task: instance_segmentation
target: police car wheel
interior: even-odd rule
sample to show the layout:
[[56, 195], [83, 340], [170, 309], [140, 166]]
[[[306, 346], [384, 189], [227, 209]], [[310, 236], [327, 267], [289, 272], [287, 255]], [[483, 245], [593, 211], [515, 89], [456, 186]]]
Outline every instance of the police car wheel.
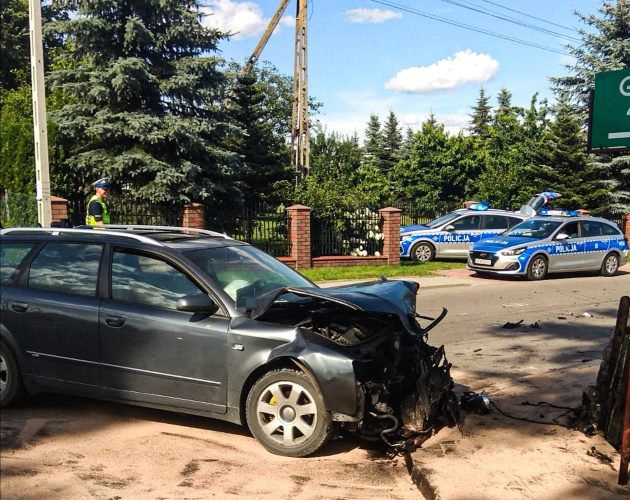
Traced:
[[433, 261], [435, 257], [435, 251], [434, 247], [430, 244], [425, 242], [420, 242], [413, 247], [411, 252], [411, 256], [413, 260], [420, 262], [426, 262]]
[[609, 253], [605, 258], [602, 264], [601, 269], [601, 276], [613, 276], [616, 274], [619, 267], [619, 257], [613, 253]]
[[530, 262], [527, 271], [527, 278], [530, 280], [541, 280], [545, 278], [547, 274], [548, 268], [548, 264], [546, 259], [543, 255], [538, 255], [533, 258]]

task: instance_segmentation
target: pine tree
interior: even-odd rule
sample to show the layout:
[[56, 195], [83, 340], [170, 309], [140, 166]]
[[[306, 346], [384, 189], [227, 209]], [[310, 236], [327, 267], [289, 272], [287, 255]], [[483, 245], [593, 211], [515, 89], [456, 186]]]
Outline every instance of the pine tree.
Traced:
[[383, 155], [383, 135], [380, 121], [377, 115], [371, 113], [365, 133], [364, 145], [365, 157], [365, 162], [380, 167], [381, 159]]
[[394, 112], [390, 111], [386, 120], [383, 126], [382, 137], [382, 143], [383, 147], [382, 156], [382, 162], [381, 167], [385, 173], [389, 172], [396, 163], [401, 159], [403, 146], [403, 140], [402, 133], [400, 129], [398, 119]]
[[492, 109], [489, 103], [490, 99], [486, 94], [485, 89], [481, 86], [477, 101], [474, 107], [472, 108], [471, 119], [469, 130], [473, 136], [485, 139], [489, 138], [492, 115]]
[[239, 177], [241, 164], [236, 155], [224, 148], [226, 132], [231, 129], [222, 111], [224, 99], [223, 75], [220, 71], [221, 60], [214, 55], [221, 33], [203, 28], [197, 2], [192, 0], [76, 0], [77, 14], [70, 19], [55, 24], [57, 32], [67, 37], [73, 49], [64, 56], [81, 63], [66, 69], [54, 70], [50, 76], [53, 86], [70, 95], [74, 103], [65, 106], [55, 115], [61, 132], [74, 146], [66, 162], [66, 184], [72, 192], [60, 193], [70, 197], [82, 196], [77, 190], [88, 188], [91, 181], [103, 175], [111, 176], [115, 186], [126, 188], [129, 194], [139, 199], [161, 202], [216, 200], [238, 195], [238, 188], [234, 181]]
[[[597, 15], [585, 15], [577, 12], [578, 19], [588, 27], [579, 30], [581, 41], [578, 45], [567, 45], [568, 50], [575, 60], [575, 64], [565, 66], [570, 75], [551, 79], [555, 91], [560, 95], [566, 94], [570, 102], [576, 106], [575, 111], [581, 123], [585, 124], [587, 119], [590, 93], [594, 86], [594, 75], [599, 72], [621, 69], [630, 67], [630, 2], [626, 0], [609, 1], [605, 0]], [[599, 155], [590, 167], [599, 170], [599, 175], [603, 180], [601, 186], [610, 192], [606, 200], [601, 202], [600, 209], [617, 214], [630, 210], [630, 155]]]
[[228, 143], [230, 150], [239, 154], [244, 164], [242, 181], [245, 198], [249, 201], [263, 200], [272, 201], [284, 201], [274, 199], [274, 189], [260, 189], [264, 187], [271, 187], [276, 183], [282, 181], [291, 182], [294, 174], [289, 167], [289, 153], [282, 134], [274, 134], [275, 121], [266, 102], [267, 88], [258, 80], [255, 72], [251, 71], [245, 74], [238, 73], [228, 108], [229, 116], [233, 119], [238, 127]]

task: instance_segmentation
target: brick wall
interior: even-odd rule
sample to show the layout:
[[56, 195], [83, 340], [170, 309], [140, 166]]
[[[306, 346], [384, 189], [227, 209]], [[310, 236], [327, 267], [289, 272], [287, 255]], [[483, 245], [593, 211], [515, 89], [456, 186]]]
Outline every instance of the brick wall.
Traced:
[[291, 250], [291, 256], [295, 261], [295, 269], [308, 268], [312, 267], [311, 258], [311, 237], [310, 208], [302, 205], [292, 205], [286, 209], [289, 221], [289, 239]]
[[54, 196], [50, 196], [51, 203], [52, 221], [68, 221], [68, 200]]
[[622, 218], [621, 229], [625, 236], [626, 240], [626, 241], [630, 242], [630, 212], [629, 212], [625, 214], [624, 214]]

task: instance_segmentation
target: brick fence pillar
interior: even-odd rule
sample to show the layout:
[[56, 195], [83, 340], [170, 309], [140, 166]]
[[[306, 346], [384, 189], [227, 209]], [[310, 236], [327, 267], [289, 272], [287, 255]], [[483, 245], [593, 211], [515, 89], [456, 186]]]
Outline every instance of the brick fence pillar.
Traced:
[[397, 208], [389, 207], [379, 209], [379, 214], [383, 220], [383, 231], [384, 237], [383, 256], [387, 258], [388, 265], [400, 265], [400, 231], [402, 210]]
[[68, 221], [68, 200], [58, 197], [54, 196], [50, 196], [52, 217], [51, 218], [52, 221]]
[[630, 242], [630, 212], [626, 212], [622, 217], [622, 220], [621, 229], [627, 241]]
[[311, 254], [311, 227], [310, 208], [302, 205], [292, 205], [286, 209], [289, 222], [289, 241], [291, 248], [291, 257], [295, 259], [295, 268], [298, 269], [312, 267]]
[[184, 206], [182, 216], [182, 227], [188, 228], [205, 229], [205, 205], [198, 203], [189, 203]]

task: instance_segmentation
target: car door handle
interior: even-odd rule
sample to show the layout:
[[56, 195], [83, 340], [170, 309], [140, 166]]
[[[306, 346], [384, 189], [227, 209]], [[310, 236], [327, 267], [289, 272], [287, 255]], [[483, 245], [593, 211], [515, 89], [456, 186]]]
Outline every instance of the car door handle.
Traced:
[[124, 325], [125, 319], [126, 318], [114, 316], [107, 316], [105, 322], [106, 320], [106, 324], [112, 327], [120, 327]]
[[26, 312], [28, 308], [28, 304], [27, 303], [17, 302], [11, 302], [11, 307], [13, 311], [18, 312]]

